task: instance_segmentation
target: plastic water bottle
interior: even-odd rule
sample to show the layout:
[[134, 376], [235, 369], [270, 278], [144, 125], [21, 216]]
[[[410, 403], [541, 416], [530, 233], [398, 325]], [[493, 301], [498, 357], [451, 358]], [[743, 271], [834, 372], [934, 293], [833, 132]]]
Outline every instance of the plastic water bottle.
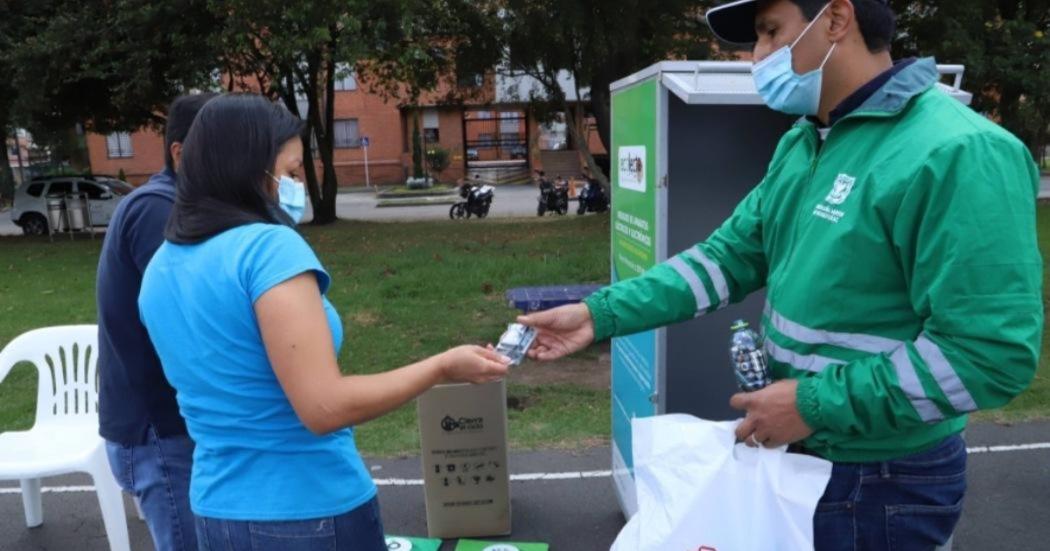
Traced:
[[738, 320], [731, 325], [732, 335], [730, 345], [730, 353], [738, 386], [743, 392], [753, 392], [763, 388], [772, 382], [768, 372], [761, 337], [754, 331], [750, 327], [746, 321]]

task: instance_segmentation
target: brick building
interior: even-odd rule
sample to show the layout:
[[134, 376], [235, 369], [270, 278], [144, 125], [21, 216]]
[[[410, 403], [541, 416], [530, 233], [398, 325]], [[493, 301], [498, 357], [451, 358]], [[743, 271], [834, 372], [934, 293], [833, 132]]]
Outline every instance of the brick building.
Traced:
[[[440, 147], [449, 152], [449, 167], [437, 176], [442, 182], [454, 182], [469, 175], [478, 174], [491, 181], [506, 182], [525, 180], [533, 168], [568, 175], [578, 174], [581, 164], [578, 148], [563, 123], [540, 124], [527, 112], [527, 105], [517, 98], [527, 97], [529, 82], [512, 81], [490, 75], [482, 80], [482, 85], [454, 94], [442, 89], [422, 96], [419, 106], [407, 106], [385, 96], [351, 74], [335, 82], [334, 161], [339, 186], [362, 186], [366, 182], [364, 138], [368, 138], [368, 181], [378, 185], [402, 183], [412, 172], [413, 127], [417, 119], [424, 150]], [[105, 135], [89, 134], [86, 140], [92, 172], [100, 174], [123, 175], [133, 184], [141, 184], [164, 166], [163, 137], [152, 129], [144, 129], [134, 132]], [[594, 155], [606, 155], [591, 122], [580, 116], [580, 135], [587, 136], [588, 146]], [[572, 101], [577, 114], [583, 115], [582, 103]], [[517, 87], [517, 92], [509, 95], [504, 90]], [[459, 98], [450, 103], [449, 96]]]

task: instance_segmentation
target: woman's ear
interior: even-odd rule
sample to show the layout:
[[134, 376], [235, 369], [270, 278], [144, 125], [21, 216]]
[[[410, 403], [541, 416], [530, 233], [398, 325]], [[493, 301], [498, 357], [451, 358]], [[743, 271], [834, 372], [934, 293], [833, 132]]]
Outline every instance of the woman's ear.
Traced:
[[277, 178], [273, 176], [274, 172], [273, 170], [266, 172], [265, 179], [265, 188], [268, 192], [270, 196], [275, 198], [278, 197], [278, 183]]

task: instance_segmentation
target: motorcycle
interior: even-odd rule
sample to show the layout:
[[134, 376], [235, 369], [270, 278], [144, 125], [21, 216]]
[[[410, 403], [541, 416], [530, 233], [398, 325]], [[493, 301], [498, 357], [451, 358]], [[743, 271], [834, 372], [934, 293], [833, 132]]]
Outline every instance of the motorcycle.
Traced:
[[602, 187], [596, 180], [591, 179], [587, 181], [578, 198], [578, 205], [577, 214], [582, 215], [589, 211], [597, 213], [605, 212], [608, 208], [608, 200]]
[[543, 216], [548, 210], [564, 216], [568, 211], [568, 190], [567, 186], [558, 186], [548, 181], [544, 180], [540, 182], [540, 196], [538, 199], [538, 206], [537, 210], [538, 216]]
[[488, 215], [494, 195], [494, 188], [489, 185], [484, 185], [466, 183], [460, 186], [459, 194], [466, 201], [461, 201], [452, 205], [449, 212], [450, 219], [468, 218], [472, 215], [478, 218], [484, 218]]

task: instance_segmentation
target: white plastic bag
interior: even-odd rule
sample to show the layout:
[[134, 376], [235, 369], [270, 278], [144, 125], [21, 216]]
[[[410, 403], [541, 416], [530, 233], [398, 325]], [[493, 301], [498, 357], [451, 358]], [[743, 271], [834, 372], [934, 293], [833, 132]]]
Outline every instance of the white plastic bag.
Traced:
[[813, 518], [816, 507], [830, 478], [832, 465], [829, 461], [810, 456], [786, 453], [785, 449], [751, 448], [735, 442], [734, 431], [739, 422], [713, 422], [686, 415], [667, 415], [633, 420], [634, 474], [639, 508], [618, 536], [611, 551], [697, 551], [804, 550], [813, 548]]

